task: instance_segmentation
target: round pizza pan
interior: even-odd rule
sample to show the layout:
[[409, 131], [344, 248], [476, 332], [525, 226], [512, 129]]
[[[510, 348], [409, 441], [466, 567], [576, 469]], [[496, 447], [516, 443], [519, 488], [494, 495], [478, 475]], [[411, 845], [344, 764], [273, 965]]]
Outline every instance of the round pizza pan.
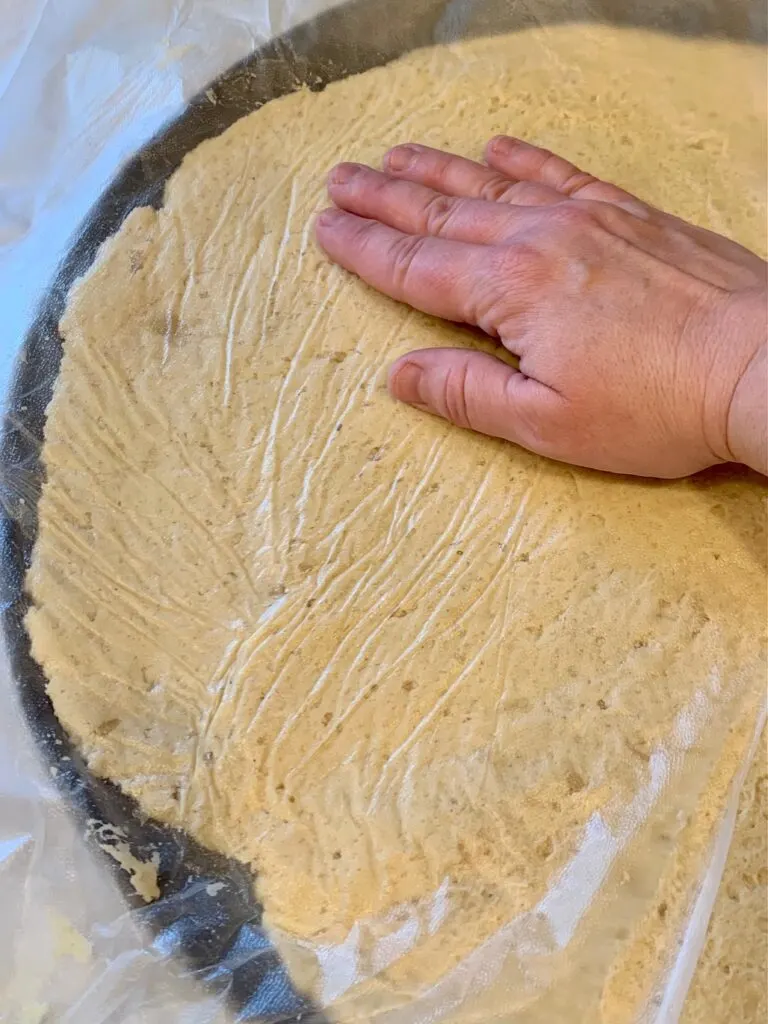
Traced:
[[[509, 32], [544, 22], [573, 20], [635, 25], [683, 35], [717, 35], [764, 44], [766, 9], [762, 2], [727, 0], [648, 0], [647, 4], [625, 0], [583, 0], [519, 3], [509, 0], [358, 0], [331, 11], [265, 45], [220, 76], [121, 169], [82, 223], [20, 347], [20, 356], [8, 396], [0, 446], [0, 613], [14, 684], [35, 743], [58, 788], [92, 843], [101, 851], [105, 870], [112, 870], [125, 897], [162, 953], [179, 956], [207, 986], [225, 994], [238, 1021], [323, 1023], [327, 1018], [293, 984], [264, 928], [249, 869], [201, 847], [182, 832], [147, 818], [116, 786], [93, 775], [55, 716], [41, 668], [32, 658], [23, 619], [30, 604], [24, 587], [37, 529], [36, 506], [44, 476], [40, 458], [46, 414], [59, 369], [63, 346], [58, 327], [72, 283], [89, 269], [98, 249], [137, 205], [161, 206], [165, 184], [189, 151], [264, 104], [303, 85], [317, 91], [333, 81], [385, 63], [416, 47], [486, 34]], [[147, 905], [132, 886], [129, 876], [103, 848], [117, 842], [127, 844], [135, 859], [157, 863], [160, 898]]]

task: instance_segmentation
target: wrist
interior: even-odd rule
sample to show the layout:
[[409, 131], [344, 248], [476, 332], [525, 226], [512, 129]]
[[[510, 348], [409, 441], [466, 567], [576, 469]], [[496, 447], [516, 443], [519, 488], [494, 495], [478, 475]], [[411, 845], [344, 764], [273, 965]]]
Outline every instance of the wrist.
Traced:
[[704, 322], [698, 325], [703, 343], [702, 354], [709, 351], [702, 420], [706, 442], [716, 461], [743, 463], [763, 474], [768, 474], [766, 462], [766, 435], [768, 431], [768, 388], [766, 354], [768, 335], [768, 293], [756, 289], [725, 295], [708, 309]]
[[763, 474], [768, 476], [768, 347], [764, 339], [754, 352], [734, 391], [727, 417], [727, 440], [729, 452], [733, 460], [742, 463]]

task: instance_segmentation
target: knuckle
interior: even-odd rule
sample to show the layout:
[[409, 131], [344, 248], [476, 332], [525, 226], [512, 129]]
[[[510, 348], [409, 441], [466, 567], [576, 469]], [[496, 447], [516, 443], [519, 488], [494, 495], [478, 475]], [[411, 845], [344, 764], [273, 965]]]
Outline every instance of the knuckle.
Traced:
[[546, 149], [538, 148], [531, 156], [529, 165], [531, 178], [551, 187], [558, 188], [562, 175], [562, 169], [563, 159]]
[[511, 281], [520, 279], [521, 275], [526, 279], [536, 276], [536, 271], [541, 268], [544, 261], [541, 251], [529, 242], [521, 240], [497, 248], [492, 256], [494, 276], [508, 288]]
[[492, 335], [496, 335], [501, 324], [532, 306], [539, 300], [544, 286], [551, 275], [550, 265], [545, 254], [529, 242], [520, 241], [512, 244], [495, 247], [489, 250], [484, 273], [480, 276], [473, 291], [472, 318], [483, 330]]
[[588, 202], [588, 208], [594, 220], [609, 231], [624, 237], [628, 231], [632, 231], [636, 227], [641, 228], [645, 225], [641, 219], [632, 216], [629, 211], [611, 202], [595, 200]]
[[[517, 429], [520, 439], [526, 447], [538, 454], [549, 457], [561, 457], [566, 453], [567, 445], [567, 435], [558, 419], [550, 414], [536, 414], [524, 409], [517, 412], [518, 420]], [[511, 408], [516, 408], [514, 401], [510, 399]]]
[[490, 178], [483, 183], [479, 190], [478, 197], [486, 201], [497, 202], [511, 201], [510, 197], [514, 188], [514, 184], [505, 178], [498, 176], [499, 177]]
[[581, 171], [570, 164], [564, 175], [564, 179], [559, 186], [559, 190], [568, 196], [572, 196], [588, 186], [596, 183], [598, 179], [594, 175]]
[[442, 405], [442, 411], [445, 417], [460, 427], [466, 427], [470, 426], [468, 411], [467, 388], [468, 368], [466, 363], [458, 367], [451, 368], [446, 374], [444, 379], [441, 399]]
[[429, 154], [428, 161], [430, 170], [435, 180], [441, 183], [447, 183], [451, 176], [451, 173], [454, 166], [454, 159], [451, 154], [446, 153], [439, 151], [434, 151]]
[[446, 195], [437, 194], [427, 202], [424, 212], [424, 221], [427, 232], [434, 235], [441, 235], [453, 219], [460, 202]]
[[367, 250], [373, 245], [375, 246], [374, 222], [362, 220], [355, 223], [350, 232], [354, 246], [360, 251]]
[[562, 159], [549, 150], [544, 148], [539, 148], [537, 152], [538, 168], [539, 174], [545, 175], [552, 170], [557, 171], [562, 161]]
[[553, 220], [560, 229], [569, 233], [582, 233], [594, 227], [598, 222], [594, 209], [585, 203], [576, 201], [565, 201], [550, 208]]
[[540, 159], [538, 170], [539, 177], [560, 191], [564, 190], [565, 183], [576, 174], [580, 173], [576, 167], [567, 160], [548, 150], [542, 150], [539, 155]]
[[397, 239], [393, 244], [391, 253], [394, 281], [397, 287], [401, 289], [406, 287], [415, 261], [422, 249], [424, 238], [417, 236], [406, 236]]
[[504, 198], [510, 203], [526, 205], [530, 204], [537, 205], [544, 191], [548, 188], [538, 183], [524, 181], [520, 181], [513, 184], [508, 190]]
[[377, 196], [385, 199], [389, 198], [396, 199], [402, 183], [399, 180], [383, 174], [379, 174], [374, 172], [374, 174], [368, 176], [364, 183], [371, 192]]
[[606, 196], [606, 202], [612, 204], [615, 208], [630, 214], [637, 220], [649, 222], [654, 222], [658, 220], [656, 213], [652, 207], [642, 201], [617, 188], [613, 196]]

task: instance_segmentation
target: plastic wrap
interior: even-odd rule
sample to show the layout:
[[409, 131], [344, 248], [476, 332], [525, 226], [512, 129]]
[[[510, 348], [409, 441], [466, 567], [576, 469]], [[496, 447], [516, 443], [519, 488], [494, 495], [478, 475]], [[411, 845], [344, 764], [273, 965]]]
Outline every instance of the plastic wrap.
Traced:
[[[4, 612], [8, 665], [4, 667], [0, 796], [0, 895], [4, 909], [3, 1018], [11, 1021], [314, 1020], [334, 1019], [343, 997], [360, 979], [345, 943], [313, 953], [327, 983], [304, 992], [301, 963], [287, 969], [264, 924], [247, 868], [197, 845], [182, 832], [147, 818], [132, 800], [90, 772], [52, 711], [26, 638], [24, 580], [35, 535], [40, 482], [39, 443], [60, 354], [58, 324], [70, 287], [133, 207], [162, 202], [164, 183], [189, 151], [262, 103], [307, 83], [311, 88], [382, 63], [420, 45], [574, 19], [628, 23], [686, 34], [724, 34], [736, 39], [763, 39], [761, 4], [590, 5], [410, 2], [358, 3], [322, 15], [266, 48], [263, 41], [328, 5], [318, 3], [219, 10], [211, 4], [132, 7], [130, 18], [106, 2], [61, 12], [53, 5], [14, 11], [2, 54], [1, 163], [4, 186], [1, 231], [6, 376], [21, 349], [8, 402], [2, 461]], [[553, 877], [547, 896], [511, 920], [440, 983], [407, 1006], [381, 1016], [388, 1024], [445, 1019], [490, 1019], [500, 1009], [516, 1020], [538, 1020], [535, 1001], [514, 1008], [506, 993], [512, 976], [523, 993], [551, 993], [547, 1020], [567, 1020], [566, 964], [579, 965], [576, 924], [590, 903], [614, 914], [623, 873], [632, 873], [634, 852], [666, 829], [665, 854], [655, 864], [660, 879], [676, 856], [695, 856], [697, 882], [664, 904], [671, 923], [641, 1012], [643, 1021], [675, 1020], [693, 970], [731, 835], [735, 794], [764, 714], [755, 679], [723, 687], [722, 699], [681, 710], [677, 735], [643, 754], [649, 762], [647, 784], [625, 816], [626, 850], [597, 815], [585, 828], [577, 855]], [[631, 915], [621, 922], [627, 933], [649, 912], [656, 889], [650, 882], [633, 896]], [[697, 795], [719, 772], [717, 814], [697, 819]], [[188, 108], [109, 183], [114, 170], [187, 102]], [[407, 945], [408, 914], [387, 933]], [[241, 58], [246, 60], [209, 87], [209, 80]], [[78, 223], [106, 187], [106, 191], [75, 236]], [[542, 920], [561, 923], [553, 935], [542, 929]], [[440, 889], [431, 902], [433, 917], [440, 914]], [[22, 343], [39, 301], [38, 319]], [[715, 739], [698, 742], [705, 726]]]

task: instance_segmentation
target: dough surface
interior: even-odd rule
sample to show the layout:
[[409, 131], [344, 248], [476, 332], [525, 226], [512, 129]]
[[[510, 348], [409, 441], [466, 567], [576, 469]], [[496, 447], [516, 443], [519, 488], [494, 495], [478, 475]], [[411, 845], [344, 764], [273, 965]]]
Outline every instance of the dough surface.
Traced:
[[728, 469], [673, 484], [615, 479], [546, 462], [512, 446], [456, 430], [389, 401], [384, 383], [389, 362], [414, 347], [477, 343], [468, 333], [393, 303], [325, 261], [311, 238], [311, 219], [324, 205], [324, 174], [340, 158], [377, 163], [388, 146], [411, 139], [478, 157], [486, 138], [505, 130], [545, 145], [675, 213], [760, 249], [764, 246], [762, 53], [733, 43], [673, 40], [639, 32], [566, 26], [423, 51], [315, 94], [305, 90], [271, 103], [191, 153], [169, 183], [162, 210], [135, 209], [73, 291], [61, 326], [66, 349], [47, 422], [39, 532], [30, 577], [29, 631], [58, 714], [96, 772], [115, 780], [146, 812], [253, 866], [268, 923], [318, 1000], [348, 1019], [406, 1022], [438, 1007], [473, 1006], [462, 1019], [631, 1021], [670, 958], [728, 786], [749, 742], [764, 678], [764, 505], [755, 477]]
[[768, 734], [764, 734], [740, 797], [733, 840], [708, 929], [706, 942], [694, 976], [681, 1019], [681, 1024], [729, 1024], [733, 1021], [768, 1021], [768, 987], [766, 983], [766, 966], [768, 962], [768, 906], [766, 900], [766, 886], [768, 882]]

